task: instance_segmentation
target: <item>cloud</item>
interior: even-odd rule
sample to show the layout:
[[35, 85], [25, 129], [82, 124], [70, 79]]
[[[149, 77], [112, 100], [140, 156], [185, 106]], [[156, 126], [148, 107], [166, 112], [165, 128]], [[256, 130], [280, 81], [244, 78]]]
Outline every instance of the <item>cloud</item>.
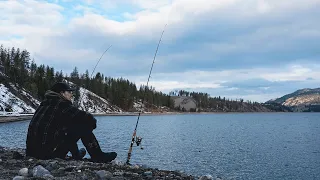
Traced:
[[63, 19], [61, 12], [64, 8], [55, 4], [31, 0], [24, 3], [22, 3], [19, 1], [1, 1], [0, 4], [1, 20], [1, 24], [0, 33], [8, 35], [17, 35], [24, 36], [30, 34], [30, 33], [35, 34], [40, 33], [42, 36], [42, 33], [47, 34], [51, 31], [49, 29], [60, 23]]
[[[239, 95], [256, 99], [274, 96], [283, 93], [289, 93], [297, 88], [314, 86], [314, 82], [319, 82], [319, 74], [316, 69], [319, 65], [320, 26], [317, 22], [320, 15], [319, 8], [320, 0], [285, 0], [281, 1], [269, 0], [219, 0], [215, 1], [199, 0], [167, 0], [163, 1], [151, 0], [124, 0], [114, 1], [84, 0], [80, 1], [68, 0], [40, 1], [32, 0], [28, 1], [0, 1], [0, 33], [4, 36], [0, 37], [0, 44], [28, 49], [37, 62], [54, 66], [56, 70], [62, 70], [69, 73], [76, 65], [82, 73], [87, 69], [91, 71], [98, 59], [107, 47], [112, 46], [101, 61], [97, 70], [108, 76], [124, 76], [137, 83], [145, 83], [164, 24], [168, 23], [158, 53], [153, 71], [151, 82], [158, 90], [168, 91], [172, 89], [183, 88], [197, 90], [203, 90], [216, 94], [223, 94], [233, 97]], [[280, 86], [289, 84], [293, 87]], [[262, 97], [259, 93], [265, 93]]]
[[[166, 92], [182, 89], [190, 91], [201, 91], [206, 92], [212, 96], [225, 96], [234, 99], [241, 98], [245, 99], [249, 97], [253, 98], [252, 100], [260, 102], [264, 102], [272, 98], [279, 97], [305, 87], [316, 88], [320, 82], [320, 74], [317, 69], [319, 67], [312, 67], [312, 65], [291, 65], [289, 66], [282, 66], [277, 69], [273, 68], [237, 69], [232, 70], [212, 71], [190, 71], [175, 73], [156, 73], [152, 75], [149, 85]], [[147, 76], [125, 76], [138, 84], [146, 84], [147, 80]], [[306, 79], [310, 79], [307, 82]]]

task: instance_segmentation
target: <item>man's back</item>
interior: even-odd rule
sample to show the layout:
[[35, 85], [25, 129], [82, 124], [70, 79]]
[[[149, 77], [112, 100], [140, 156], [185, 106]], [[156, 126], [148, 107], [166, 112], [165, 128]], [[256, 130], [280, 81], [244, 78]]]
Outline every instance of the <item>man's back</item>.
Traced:
[[[40, 105], [37, 109], [29, 125], [29, 126], [26, 144], [27, 146], [25, 155], [43, 159], [47, 159], [52, 158], [53, 152], [56, 147], [64, 140], [64, 136], [68, 128], [72, 128], [75, 124], [75, 123], [80, 124], [84, 122], [84, 118], [88, 114], [73, 107], [71, 101], [66, 100], [57, 93], [52, 91], [47, 91], [45, 95], [45, 99]], [[95, 122], [92, 122], [94, 125], [95, 127]]]

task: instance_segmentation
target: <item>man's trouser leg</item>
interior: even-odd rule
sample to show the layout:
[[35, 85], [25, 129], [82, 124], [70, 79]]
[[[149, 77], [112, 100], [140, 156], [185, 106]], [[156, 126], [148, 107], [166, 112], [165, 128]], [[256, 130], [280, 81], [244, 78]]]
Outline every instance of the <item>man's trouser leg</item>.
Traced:
[[91, 159], [97, 159], [101, 158], [102, 155], [103, 157], [103, 153], [97, 140], [95, 136], [91, 130], [85, 127], [79, 127], [77, 128], [73, 128], [75, 129], [69, 131], [69, 138], [71, 141], [71, 143], [69, 144], [73, 145], [69, 148], [71, 148], [76, 152], [74, 153], [78, 152], [78, 147], [75, 147], [73, 142], [77, 142], [80, 139], [91, 157]]
[[64, 159], [70, 150], [71, 153], [73, 158], [76, 159], [80, 159], [79, 156], [79, 151], [77, 143], [81, 136], [79, 134], [72, 132], [68, 132], [64, 137], [63, 139], [58, 146], [54, 152], [54, 157], [57, 157], [63, 159]]
[[114, 152], [108, 153], [103, 153], [98, 142], [95, 136], [92, 131], [86, 128], [75, 128], [73, 129], [68, 131], [68, 133], [66, 137], [66, 140], [64, 144], [59, 152], [60, 156], [65, 156], [70, 150], [72, 154], [72, 155], [76, 157], [77, 157], [79, 152], [77, 144], [77, 143], [80, 138], [82, 142], [91, 157], [92, 160], [102, 162], [108, 162], [114, 159], [118, 155]]
[[81, 140], [86, 148], [88, 152], [91, 157], [91, 161], [92, 160], [95, 162], [109, 162], [113, 160], [117, 157], [117, 153], [115, 152], [102, 152], [102, 151], [98, 142], [95, 136], [92, 131], [86, 131], [81, 138]]
[[88, 132], [84, 133], [82, 137], [80, 138], [83, 144], [86, 148], [88, 152], [91, 157], [91, 159], [98, 159], [102, 157], [103, 155], [103, 153], [97, 140], [95, 136], [92, 131], [86, 131]]

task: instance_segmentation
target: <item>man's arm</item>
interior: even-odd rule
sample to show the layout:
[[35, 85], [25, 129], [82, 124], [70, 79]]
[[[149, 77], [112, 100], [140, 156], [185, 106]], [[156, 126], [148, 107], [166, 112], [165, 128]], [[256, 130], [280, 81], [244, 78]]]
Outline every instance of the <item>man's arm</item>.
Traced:
[[67, 118], [68, 124], [75, 125], [82, 125], [90, 127], [92, 130], [96, 128], [96, 120], [93, 116], [93, 115], [87, 112], [80, 110], [73, 106], [68, 106], [70, 107], [65, 108], [62, 112], [64, 116], [65, 117], [69, 117]]

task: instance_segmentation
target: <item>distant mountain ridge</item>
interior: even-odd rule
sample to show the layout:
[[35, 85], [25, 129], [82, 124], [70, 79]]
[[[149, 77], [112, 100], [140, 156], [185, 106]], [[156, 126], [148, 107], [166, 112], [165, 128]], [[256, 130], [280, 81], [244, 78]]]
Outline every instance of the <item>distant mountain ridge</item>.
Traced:
[[[173, 100], [174, 107], [161, 106], [143, 101], [139, 97], [133, 98], [132, 108], [128, 110], [124, 110], [107, 98], [104, 98], [96, 93], [87, 89], [88, 88], [81, 87], [67, 79], [62, 79], [68, 82], [71, 86], [75, 86], [78, 89], [75, 94], [75, 104], [78, 108], [89, 112], [95, 114], [123, 113], [130, 112], [137, 112], [137, 111], [146, 113], [155, 112], [223, 112], [285, 112], [289, 111], [282, 106], [271, 104], [266, 104], [248, 101], [244, 102], [242, 99], [238, 100], [230, 100], [224, 97], [209, 97], [208, 94], [192, 92], [181, 96], [169, 96], [169, 99], [161, 99], [164, 101], [169, 101]], [[36, 109], [40, 104], [40, 98], [34, 92], [33, 94], [13, 81], [0, 70], [0, 113], [12, 112], [21, 113], [34, 113]], [[40, 85], [34, 88], [45, 88]], [[114, 99], [112, 100], [116, 101], [119, 99]], [[118, 98], [125, 98], [121, 96]], [[97, 88], [96, 91], [100, 91]], [[156, 103], [156, 101], [151, 101]]]
[[280, 104], [284, 106], [289, 107], [294, 111], [303, 112], [311, 112], [309, 111], [316, 112], [320, 112], [320, 88], [313, 88], [315, 89], [308, 88], [304, 88], [283, 96], [279, 98], [267, 101], [266, 103], [273, 103]]

